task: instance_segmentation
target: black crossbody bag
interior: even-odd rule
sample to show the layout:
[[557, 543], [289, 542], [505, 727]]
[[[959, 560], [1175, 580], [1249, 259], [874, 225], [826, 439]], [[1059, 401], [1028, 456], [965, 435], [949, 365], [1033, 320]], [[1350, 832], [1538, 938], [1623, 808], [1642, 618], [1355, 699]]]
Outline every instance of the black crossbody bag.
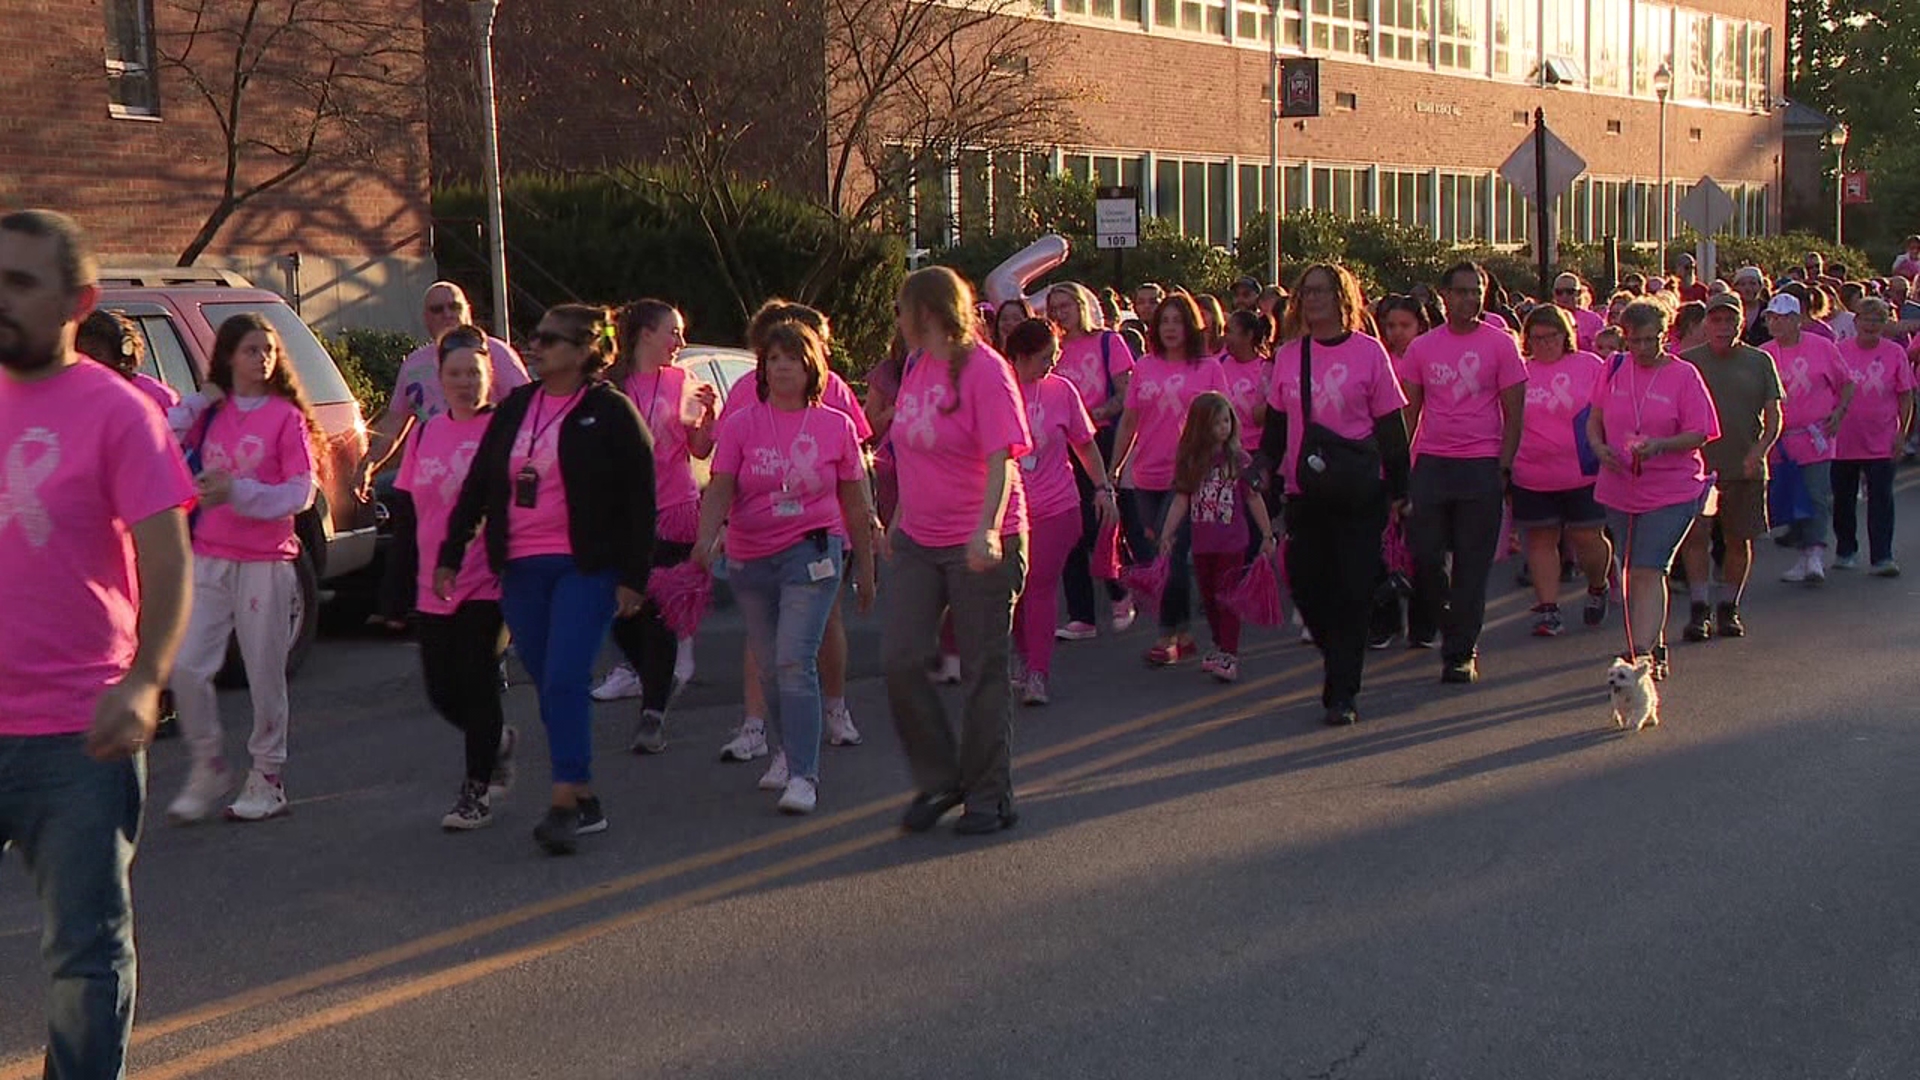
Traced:
[[1361, 440], [1347, 438], [1312, 420], [1313, 384], [1311, 357], [1313, 341], [1310, 335], [1301, 339], [1301, 386], [1303, 433], [1296, 465], [1296, 481], [1303, 498], [1344, 510], [1362, 510], [1379, 501], [1384, 493], [1382, 456], [1376, 439], [1371, 433]]

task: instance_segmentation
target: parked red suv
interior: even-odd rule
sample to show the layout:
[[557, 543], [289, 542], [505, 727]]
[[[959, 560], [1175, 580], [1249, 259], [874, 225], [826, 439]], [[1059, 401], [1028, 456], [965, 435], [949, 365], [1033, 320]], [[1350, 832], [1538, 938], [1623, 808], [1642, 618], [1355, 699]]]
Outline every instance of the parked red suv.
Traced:
[[146, 341], [145, 371], [186, 395], [197, 390], [205, 378], [218, 326], [232, 315], [256, 311], [277, 329], [312, 405], [328, 449], [319, 466], [320, 488], [313, 508], [295, 520], [304, 551], [297, 565], [302, 588], [295, 608], [289, 670], [296, 669], [316, 636], [322, 587], [353, 574], [371, 563], [376, 545], [373, 508], [359, 502], [349, 490], [354, 470], [366, 448], [367, 436], [359, 406], [328, 352], [303, 320], [282, 297], [229, 272], [194, 268], [172, 268], [155, 270], [102, 270], [100, 307], [126, 316], [140, 328]]

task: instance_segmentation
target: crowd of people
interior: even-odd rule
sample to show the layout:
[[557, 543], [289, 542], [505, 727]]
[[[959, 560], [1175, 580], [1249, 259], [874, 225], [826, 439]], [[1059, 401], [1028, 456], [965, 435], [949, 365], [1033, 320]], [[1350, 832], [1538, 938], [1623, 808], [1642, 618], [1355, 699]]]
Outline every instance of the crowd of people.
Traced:
[[[1348, 267], [1314, 263], [1286, 288], [1243, 278], [1224, 299], [1149, 283], [1126, 299], [1073, 282], [990, 306], [950, 269], [916, 270], [896, 295], [896, 346], [868, 375], [864, 401], [830, 363], [831, 323], [806, 305], [771, 300], [747, 328], [756, 367], [724, 396], [678, 364], [687, 321], [668, 301], [549, 308], [519, 352], [478, 328], [459, 286], [437, 282], [422, 305], [431, 341], [406, 359], [355, 481], [364, 498], [381, 468], [399, 457], [390, 594], [379, 618], [418, 632], [425, 701], [461, 735], [463, 775], [445, 830], [482, 828], [513, 781], [521, 739], [502, 709], [502, 661], [509, 647], [533, 681], [549, 759], [550, 796], [533, 836], [554, 855], [609, 827], [593, 772], [592, 701], [639, 698], [630, 749], [662, 753], [691, 642], [667, 617], [660, 582], [726, 578], [747, 632], [745, 718], [721, 750], [726, 761], [769, 760], [758, 782], [784, 814], [812, 813], [821, 797], [821, 748], [863, 741], [846, 701], [845, 605], [884, 610], [886, 703], [915, 789], [901, 827], [924, 833], [958, 808], [957, 833], [992, 834], [1018, 822], [1011, 763], [1012, 710], [1056, 701], [1055, 648], [1154, 624], [1144, 663], [1240, 679], [1239, 584], [1277, 559], [1303, 634], [1323, 655], [1323, 721], [1356, 724], [1369, 649], [1437, 649], [1442, 683], [1477, 682], [1488, 581], [1502, 551], [1522, 552], [1536, 636], [1562, 635], [1561, 585], [1583, 582], [1582, 624], [1605, 627], [1619, 603], [1625, 656], [1667, 679], [1670, 576], [1685, 580], [1687, 641], [1739, 636], [1756, 541], [1773, 534], [1799, 552], [1784, 580], [1817, 584], [1836, 568], [1894, 577], [1892, 470], [1912, 449], [1919, 312], [1908, 273], [1861, 281], [1814, 255], [1775, 280], [1755, 266], [1706, 283], [1683, 254], [1668, 277], [1631, 275], [1610, 293], [1563, 273], [1547, 298], [1519, 298], [1470, 261], [1409, 292], [1370, 299]], [[183, 398], [140, 372], [138, 331], [96, 304], [95, 273], [83, 234], [62, 215], [32, 210], [0, 217], [0, 606], [49, 616], [0, 623], [0, 839], [21, 850], [47, 903], [52, 1074], [123, 1051], [131, 1016], [133, 957], [127, 873], [144, 798], [144, 753], [170, 690], [192, 766], [167, 818], [260, 821], [286, 813], [289, 712], [285, 674], [298, 516], [311, 504], [321, 466], [311, 409], [271, 322], [242, 314], [219, 326], [204, 388]], [[246, 776], [229, 767], [212, 683], [233, 636], [249, 678], [252, 718]], [[1130, 589], [1115, 560], [1165, 568], [1160, 588]], [[594, 687], [594, 664], [610, 638], [626, 662]], [[1865, 490], [1867, 555], [1860, 555], [1858, 499]]]

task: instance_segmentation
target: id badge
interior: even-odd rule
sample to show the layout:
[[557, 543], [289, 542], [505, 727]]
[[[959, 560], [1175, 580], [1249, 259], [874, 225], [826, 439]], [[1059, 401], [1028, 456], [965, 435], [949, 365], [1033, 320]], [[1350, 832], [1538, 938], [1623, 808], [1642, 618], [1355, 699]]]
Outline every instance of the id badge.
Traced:
[[1811, 440], [1813, 450], [1817, 454], [1824, 454], [1828, 449], [1829, 441], [1822, 425], [1815, 424], [1809, 426], [1808, 430]]
[[1030, 453], [1019, 459], [1020, 468], [1024, 471], [1029, 472], [1033, 472], [1037, 467], [1037, 456]]
[[538, 503], [539, 474], [530, 464], [522, 467], [514, 478], [514, 502], [517, 507], [525, 509], [536, 508]]
[[836, 562], [831, 556], [807, 563], [807, 570], [810, 582], [820, 582], [834, 578], [839, 570]]
[[804, 507], [800, 501], [793, 499], [776, 499], [773, 505], [773, 513], [776, 518], [792, 518], [801, 516], [804, 512]]

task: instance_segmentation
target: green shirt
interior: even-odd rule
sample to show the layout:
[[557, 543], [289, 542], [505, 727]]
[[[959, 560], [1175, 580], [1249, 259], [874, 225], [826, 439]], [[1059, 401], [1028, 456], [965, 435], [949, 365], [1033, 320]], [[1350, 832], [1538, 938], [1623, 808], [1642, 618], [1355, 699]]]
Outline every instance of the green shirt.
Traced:
[[[1775, 363], [1765, 351], [1737, 342], [1728, 357], [1715, 356], [1709, 345], [1700, 345], [1680, 355], [1700, 371], [1711, 395], [1718, 417], [1722, 435], [1702, 449], [1707, 465], [1725, 480], [1744, 479], [1744, 461], [1760, 438], [1762, 427], [1761, 415], [1767, 404], [1783, 400], [1783, 389]], [[1761, 476], [1766, 476], [1763, 462]]]

